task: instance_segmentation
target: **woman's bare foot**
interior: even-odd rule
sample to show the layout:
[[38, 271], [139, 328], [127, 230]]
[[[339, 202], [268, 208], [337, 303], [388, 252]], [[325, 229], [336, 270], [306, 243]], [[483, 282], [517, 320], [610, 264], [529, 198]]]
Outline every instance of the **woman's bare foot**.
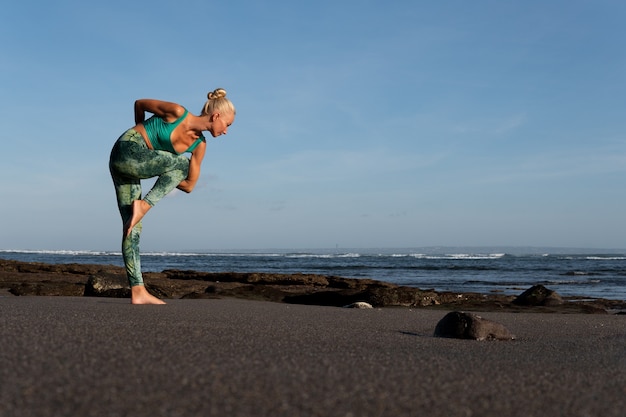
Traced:
[[132, 213], [131, 217], [124, 225], [123, 234], [124, 239], [129, 236], [132, 230], [142, 219], [152, 206], [143, 200], [134, 200], [132, 203]]
[[154, 296], [149, 293], [143, 285], [139, 285], [131, 287], [131, 303], [136, 305], [141, 304], [166, 304], [165, 302]]

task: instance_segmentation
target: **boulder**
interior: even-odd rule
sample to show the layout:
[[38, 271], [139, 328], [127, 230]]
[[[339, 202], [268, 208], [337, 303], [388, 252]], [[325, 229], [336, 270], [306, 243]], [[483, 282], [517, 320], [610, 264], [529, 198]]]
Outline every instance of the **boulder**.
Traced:
[[561, 296], [554, 291], [548, 289], [542, 285], [536, 285], [521, 293], [513, 302], [513, 304], [525, 306], [554, 306], [563, 304], [564, 302]]
[[116, 297], [125, 298], [130, 297], [130, 288], [126, 277], [112, 274], [100, 274], [98, 275], [91, 275], [88, 279], [85, 287], [84, 296], [110, 297]]
[[437, 337], [466, 339], [481, 340], [512, 340], [516, 338], [509, 330], [499, 323], [485, 319], [475, 314], [455, 311], [449, 313], [440, 320], [435, 329], [434, 336]]

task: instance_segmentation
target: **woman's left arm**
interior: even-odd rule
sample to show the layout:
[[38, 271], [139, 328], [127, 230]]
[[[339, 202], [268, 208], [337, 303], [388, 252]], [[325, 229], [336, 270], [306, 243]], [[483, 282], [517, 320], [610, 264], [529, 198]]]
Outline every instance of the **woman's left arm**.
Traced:
[[145, 113], [146, 111], [164, 119], [165, 121], [169, 122], [173, 121], [182, 116], [185, 110], [181, 105], [175, 103], [152, 99], [140, 99], [135, 101], [134, 105], [135, 123], [138, 124], [145, 122]]
[[177, 188], [189, 194], [195, 187], [200, 175], [200, 170], [203, 159], [205, 155], [206, 149], [206, 141], [201, 141], [192, 153], [189, 166], [189, 170], [187, 178], [180, 183]]

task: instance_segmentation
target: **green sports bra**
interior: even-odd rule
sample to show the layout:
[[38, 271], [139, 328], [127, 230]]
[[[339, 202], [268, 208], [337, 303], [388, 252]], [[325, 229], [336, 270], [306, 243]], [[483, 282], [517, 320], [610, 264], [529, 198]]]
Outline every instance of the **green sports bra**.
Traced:
[[[166, 122], [161, 118], [155, 115], [143, 122], [148, 138], [154, 150], [160, 150], [178, 154], [180, 154], [174, 150], [171, 140], [171, 134], [173, 131], [182, 121], [188, 115], [188, 111], [186, 108], [184, 114], [178, 119], [171, 123]], [[205, 137], [201, 135], [185, 152], [192, 152], [198, 146], [200, 142], [205, 141]]]

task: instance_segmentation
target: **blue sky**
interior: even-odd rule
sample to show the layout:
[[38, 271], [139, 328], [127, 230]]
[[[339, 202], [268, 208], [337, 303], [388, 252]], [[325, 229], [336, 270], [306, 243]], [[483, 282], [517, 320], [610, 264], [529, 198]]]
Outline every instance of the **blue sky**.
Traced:
[[360, 247], [481, 246], [546, 246], [626, 249], [625, 195], [626, 155], [626, 4], [622, 1], [418, 1], [185, 1], [23, 1], [4, 5], [0, 20], [0, 107], [2, 146], [0, 157], [0, 249], [118, 250], [122, 227], [107, 166], [111, 145], [133, 122], [133, 101], [145, 97], [178, 102], [198, 114], [208, 91], [223, 86], [238, 109], [237, 119], [225, 137], [210, 140], [199, 184], [192, 194], [172, 193], [152, 210], [143, 221], [142, 250], [169, 250]]

